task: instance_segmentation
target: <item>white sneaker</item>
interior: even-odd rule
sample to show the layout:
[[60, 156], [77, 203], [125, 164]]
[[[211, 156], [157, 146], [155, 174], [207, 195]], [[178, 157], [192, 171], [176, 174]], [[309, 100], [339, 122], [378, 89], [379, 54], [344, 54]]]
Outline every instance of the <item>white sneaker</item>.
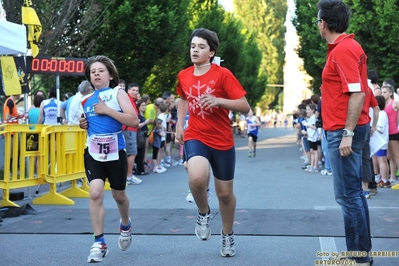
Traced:
[[128, 178], [127, 179], [127, 183], [130, 185], [138, 185], [142, 183], [142, 180], [139, 178], [133, 175]]
[[106, 244], [102, 244], [101, 242], [95, 242], [92, 246], [88, 257], [87, 262], [91, 263], [102, 262], [102, 259], [107, 256], [108, 252], [108, 250]]
[[230, 235], [224, 235], [222, 230], [221, 234], [222, 238], [222, 242], [221, 255], [224, 257], [232, 257], [235, 255], [236, 251], [235, 252], [234, 237], [234, 233], [233, 233]]
[[129, 219], [130, 226], [129, 230], [125, 231], [121, 229], [122, 221], [122, 219], [120, 219], [120, 235], [118, 240], [118, 244], [119, 248], [123, 251], [126, 251], [129, 247], [132, 241], [131, 230], [132, 226], [131, 225], [130, 217]]
[[178, 164], [179, 165], [183, 165], [184, 162], [183, 159], [179, 159]]
[[329, 170], [324, 169], [320, 172], [322, 175], [326, 175], [331, 176], [332, 174], [332, 172], [327, 171]]
[[171, 164], [164, 162], [162, 165], [162, 167], [167, 168], [171, 167]]
[[171, 164], [173, 166], [177, 166], [179, 163], [177, 161], [173, 160]]
[[197, 237], [201, 240], [205, 241], [209, 239], [211, 235], [211, 231], [210, 227], [211, 217], [210, 213], [204, 215], [204, 216], [199, 213], [199, 211], [197, 211], [197, 217], [195, 231]]
[[167, 170], [159, 166], [158, 166], [154, 168], [153, 172], [156, 173], [163, 173]]
[[[191, 192], [186, 196], [186, 201], [192, 203], [196, 202], [195, 201]], [[212, 193], [211, 193], [208, 188], [207, 193], [207, 197], [208, 203], [208, 205], [210, 201], [210, 197]]]
[[186, 196], [186, 201], [191, 203], [195, 203], [193, 202], [195, 201], [191, 192]]

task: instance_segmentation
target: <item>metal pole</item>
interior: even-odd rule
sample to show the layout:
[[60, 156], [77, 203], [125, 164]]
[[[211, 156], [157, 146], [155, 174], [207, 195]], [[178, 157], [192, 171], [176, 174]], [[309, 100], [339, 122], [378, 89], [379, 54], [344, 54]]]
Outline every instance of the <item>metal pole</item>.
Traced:
[[57, 110], [57, 120], [58, 124], [62, 124], [62, 120], [60, 112], [61, 112], [60, 107], [61, 109], [60, 98], [60, 75], [57, 75], [56, 78], [56, 86], [57, 102], [58, 103]]

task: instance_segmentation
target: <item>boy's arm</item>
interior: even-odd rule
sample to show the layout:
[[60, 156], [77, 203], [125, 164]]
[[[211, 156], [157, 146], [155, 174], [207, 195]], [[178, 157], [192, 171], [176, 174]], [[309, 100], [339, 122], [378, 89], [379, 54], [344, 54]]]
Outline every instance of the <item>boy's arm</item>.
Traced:
[[239, 99], [232, 99], [218, 98], [212, 95], [207, 94], [202, 96], [201, 95], [200, 104], [206, 109], [207, 109], [218, 106], [234, 111], [245, 113], [248, 113], [250, 108], [249, 104], [245, 96]]
[[178, 117], [176, 125], [176, 135], [175, 137], [177, 141], [181, 144], [184, 144], [184, 126], [188, 109], [188, 102], [186, 98], [181, 97], [179, 102], [178, 109]]

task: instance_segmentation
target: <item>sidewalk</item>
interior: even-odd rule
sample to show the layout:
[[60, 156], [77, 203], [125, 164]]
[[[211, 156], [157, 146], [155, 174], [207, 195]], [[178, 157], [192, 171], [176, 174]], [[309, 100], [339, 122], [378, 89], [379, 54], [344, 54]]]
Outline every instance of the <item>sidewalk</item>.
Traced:
[[[212, 235], [209, 241], [199, 241], [194, 234], [196, 208], [194, 204], [186, 202], [185, 198], [188, 192], [187, 175], [182, 165], [173, 167], [163, 174], [153, 174], [142, 176], [143, 182], [139, 185], [131, 185], [126, 188], [130, 198], [131, 214], [133, 226], [133, 244], [126, 252], [120, 251], [117, 245], [119, 219], [116, 206], [109, 190], [105, 194], [106, 218], [106, 240], [110, 250], [102, 265], [271, 265], [314, 265], [315, 260], [327, 259], [327, 253], [344, 251], [343, 224], [338, 206], [334, 201], [331, 176], [323, 176], [319, 173], [307, 173], [301, 170], [302, 162], [293, 131], [279, 127], [264, 129], [260, 131], [256, 158], [248, 158], [247, 139], [236, 137], [237, 161], [236, 165], [235, 190], [237, 205], [235, 228], [237, 255], [232, 258], [224, 258], [220, 256], [220, 218], [213, 182], [210, 187], [212, 194], [210, 205], [214, 218], [211, 225]], [[14, 218], [5, 218], [0, 225], [0, 265], [30, 265], [34, 266], [61, 265], [88, 265], [86, 261], [92, 241], [89, 219], [87, 199], [75, 199], [75, 206], [57, 206], [31, 205], [39, 213], [35, 216], [25, 215]], [[379, 193], [368, 201], [370, 207], [374, 251], [399, 251], [399, 223], [398, 190], [379, 189]], [[374, 265], [393, 266], [399, 265], [399, 258], [374, 258]], [[316, 254], [322, 250], [325, 254]]]

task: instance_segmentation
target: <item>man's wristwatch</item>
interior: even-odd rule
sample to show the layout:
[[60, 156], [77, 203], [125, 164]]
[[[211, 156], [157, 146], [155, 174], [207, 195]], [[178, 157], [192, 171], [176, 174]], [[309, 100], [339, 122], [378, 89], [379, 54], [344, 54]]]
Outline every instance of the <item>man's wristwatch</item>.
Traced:
[[353, 137], [354, 136], [354, 132], [350, 131], [347, 129], [343, 129], [343, 137]]

